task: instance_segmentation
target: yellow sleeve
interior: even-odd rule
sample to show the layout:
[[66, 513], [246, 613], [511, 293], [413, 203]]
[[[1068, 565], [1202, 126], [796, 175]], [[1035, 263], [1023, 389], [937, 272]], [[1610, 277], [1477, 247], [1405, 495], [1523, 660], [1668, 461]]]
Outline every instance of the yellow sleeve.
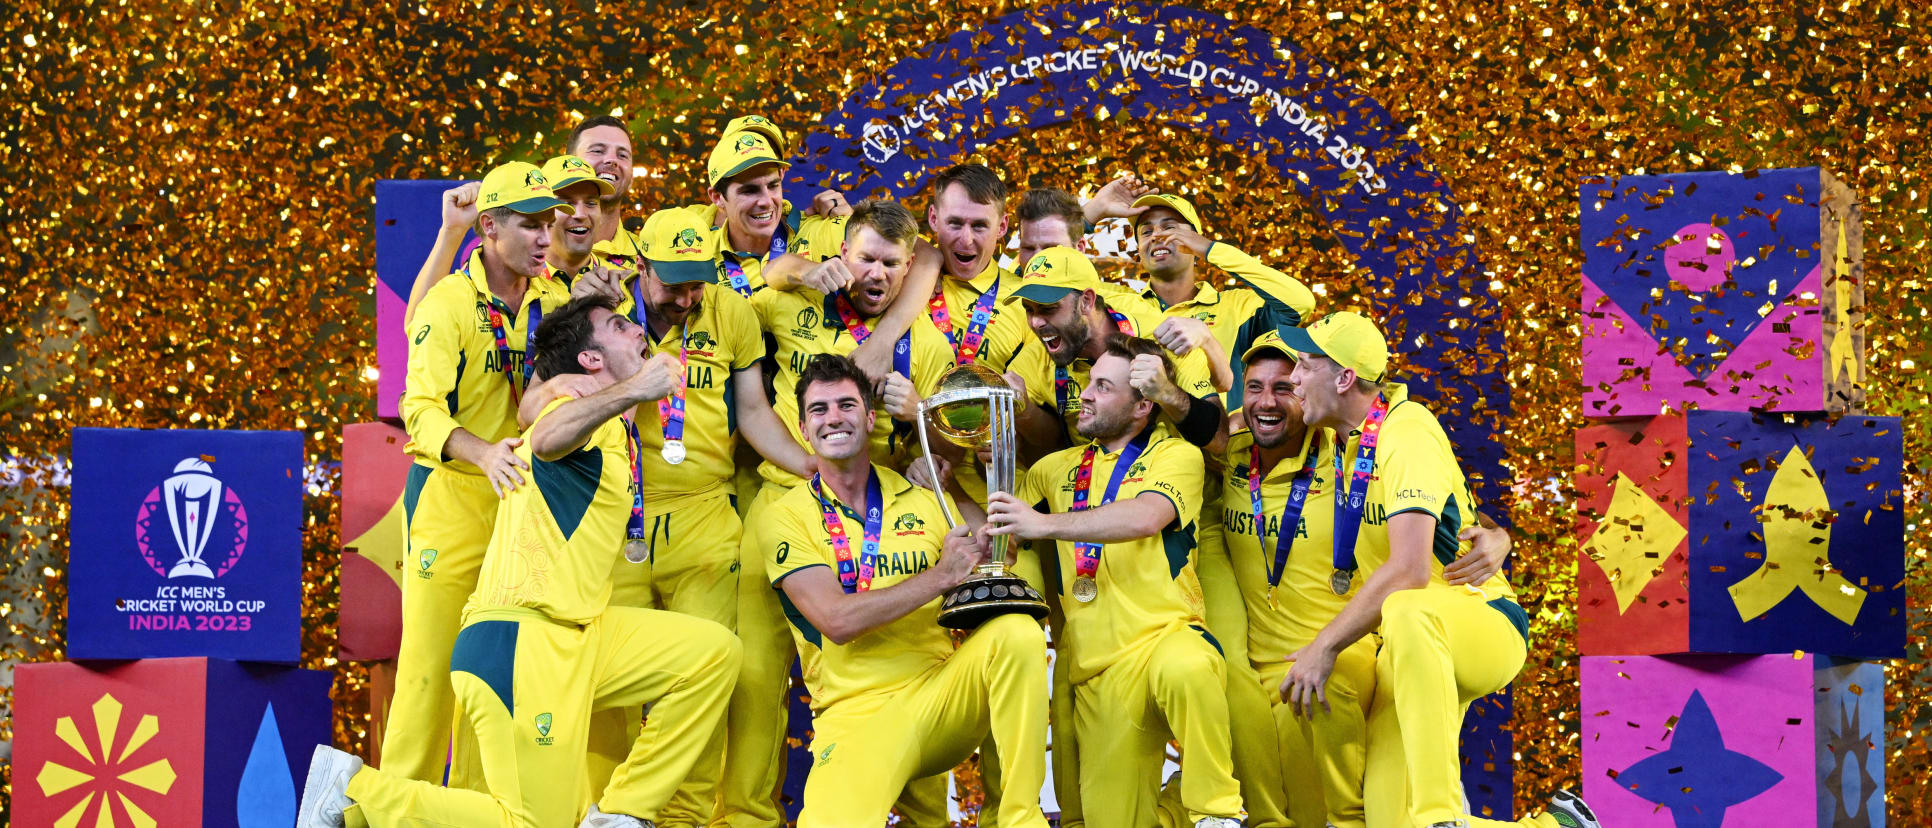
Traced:
[[1163, 438], [1148, 448], [1139, 461], [1145, 465], [1144, 473], [1129, 475], [1140, 479], [1132, 484], [1124, 481], [1114, 502], [1122, 502], [1146, 492], [1152, 492], [1170, 500], [1176, 508], [1178, 528], [1192, 525], [1199, 517], [1200, 497], [1205, 485], [1202, 455], [1199, 449], [1179, 438]]
[[768, 577], [775, 589], [785, 577], [805, 568], [832, 565], [828, 545], [824, 542], [821, 520], [815, 513], [807, 515], [803, 507], [811, 502], [810, 497], [796, 498], [789, 495], [770, 507], [768, 519], [749, 521], [744, 530], [756, 533], [754, 541], [762, 551]]
[[[913, 351], [912, 362], [913, 377], [916, 390], [924, 397], [936, 393], [940, 380], [952, 369], [954, 357], [950, 347], [938, 332], [922, 320], [915, 320], [915, 328], [910, 334]], [[917, 326], [923, 326], [926, 330], [920, 331]]]
[[781, 304], [787, 294], [783, 291], [769, 290], [760, 290], [753, 293], [749, 300], [754, 316], [761, 331], [776, 329], [775, 319], [782, 314]]
[[847, 216], [815, 216], [804, 217], [800, 225], [798, 236], [790, 241], [787, 251], [815, 261], [822, 261], [839, 255], [844, 241]]
[[[409, 346], [405, 387], [399, 409], [411, 441], [425, 454], [436, 457], [447, 457], [444, 449], [451, 433], [459, 428], [451, 404], [459, 377], [458, 373], [467, 326], [475, 325], [473, 306], [459, 306], [464, 298], [474, 298], [459, 276], [439, 282], [437, 288], [451, 285], [449, 290], [432, 288], [415, 312]], [[482, 370], [482, 365], [464, 366], [464, 370]]]
[[1251, 286], [1266, 298], [1285, 305], [1295, 316], [1289, 323], [1297, 326], [1306, 325], [1315, 305], [1315, 296], [1304, 283], [1263, 263], [1241, 250], [1223, 242], [1215, 242], [1210, 247], [1207, 258], [1209, 264], [1227, 271]]
[[1052, 409], [1057, 403], [1054, 388], [1055, 373], [1051, 361], [1044, 347], [1029, 333], [1021, 351], [1012, 365], [1005, 369], [1019, 375], [1025, 383], [1028, 402]]
[[1056, 462], [1058, 454], [1047, 457], [1027, 468], [1015, 483], [1014, 497], [1027, 506], [1034, 506], [1048, 500], [1054, 475], [1060, 464]]
[[728, 287], [715, 292], [714, 300], [718, 302], [719, 333], [729, 349], [729, 365], [733, 372], [747, 369], [765, 355], [764, 342], [760, 320], [752, 304]]
[[1418, 405], [1399, 404], [1385, 422], [1379, 441], [1374, 465], [1378, 483], [1385, 495], [1387, 516], [1412, 511], [1421, 511], [1439, 519], [1447, 502], [1457, 493], [1458, 466], [1434, 418]]
[[1175, 359], [1177, 386], [1190, 396], [1200, 398], [1212, 396], [1220, 400], [1218, 389], [1213, 386], [1211, 369], [1203, 349], [1196, 349], [1186, 355]]

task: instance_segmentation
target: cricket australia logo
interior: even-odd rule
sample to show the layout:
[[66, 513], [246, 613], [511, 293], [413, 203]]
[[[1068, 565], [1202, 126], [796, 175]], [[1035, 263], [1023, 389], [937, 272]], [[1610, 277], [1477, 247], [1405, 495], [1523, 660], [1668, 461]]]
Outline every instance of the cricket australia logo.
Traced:
[[433, 548], [425, 548], [419, 556], [419, 577], [423, 579], [431, 579], [434, 574], [431, 569], [438, 555], [438, 551]]
[[747, 154], [759, 148], [764, 143], [758, 138], [751, 135], [741, 135], [734, 144], [734, 150], [742, 155]]
[[701, 240], [699, 234], [693, 228], [684, 228], [675, 235], [673, 242], [675, 253], [697, 253], [702, 252]]
[[525, 175], [525, 184], [532, 189], [543, 188], [547, 188], [548, 184], [547, 180], [539, 170], [533, 170]]
[[1023, 278], [1048, 278], [1053, 267], [1047, 260], [1036, 255], [1032, 262], [1027, 268]]
[[719, 343], [707, 331], [695, 331], [688, 336], [687, 346], [691, 352], [706, 355], [711, 355]]
[[907, 512], [900, 515], [893, 524], [896, 536], [921, 535], [925, 533], [925, 522], [914, 513]]
[[248, 518], [239, 494], [214, 475], [210, 459], [206, 455], [186, 458], [175, 464], [174, 474], [150, 491], [139, 506], [135, 520], [135, 539], [138, 552], [153, 572], [171, 579], [185, 577], [218, 578], [236, 567], [245, 550], [248, 537]]
[[536, 739], [536, 744], [544, 746], [552, 745], [555, 739], [549, 735], [552, 727], [552, 713], [546, 712], [537, 715], [534, 720], [538, 735]]

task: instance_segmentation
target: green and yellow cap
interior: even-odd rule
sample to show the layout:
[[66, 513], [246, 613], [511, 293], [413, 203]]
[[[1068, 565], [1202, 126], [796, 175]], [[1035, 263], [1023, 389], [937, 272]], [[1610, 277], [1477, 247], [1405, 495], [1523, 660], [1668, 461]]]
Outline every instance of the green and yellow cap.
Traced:
[[574, 214], [574, 209], [555, 196], [548, 179], [538, 167], [527, 162], [513, 161], [498, 166], [487, 173], [482, 182], [477, 204], [479, 212], [506, 207], [526, 215], [557, 209], [567, 214]]
[[551, 158], [543, 165], [542, 172], [553, 192], [561, 191], [578, 184], [588, 182], [596, 184], [601, 195], [608, 196], [615, 194], [615, 188], [612, 183], [599, 177], [588, 162], [576, 155], [560, 155]]
[[788, 144], [785, 134], [779, 126], [765, 117], [757, 115], [748, 115], [735, 118], [729, 122], [722, 133], [727, 135], [741, 131], [750, 131], [758, 133], [767, 138], [776, 154], [781, 156], [787, 153]]
[[640, 251], [651, 264], [653, 272], [662, 284], [680, 284], [698, 281], [716, 284], [717, 235], [697, 213], [681, 208], [658, 210], [648, 218], [638, 237]]
[[1136, 199], [1131, 206], [1136, 208], [1145, 207], [1165, 207], [1173, 210], [1198, 233], [1204, 233], [1205, 231], [1196, 209], [1188, 200], [1177, 195], [1165, 194], [1147, 194]]
[[1327, 357], [1354, 371], [1358, 378], [1377, 383], [1384, 382], [1390, 354], [1385, 336], [1373, 322], [1360, 314], [1344, 311], [1328, 314], [1307, 328], [1283, 327], [1276, 329], [1285, 345], [1299, 352]]
[[782, 160], [770, 137], [754, 128], [726, 132], [711, 152], [708, 161], [708, 187], [713, 190], [718, 189], [721, 183], [755, 167], [767, 164], [776, 164], [783, 168], [789, 168], [789, 163]]
[[1012, 299], [1021, 299], [1039, 304], [1053, 304], [1070, 295], [1089, 290], [1100, 290], [1101, 281], [1096, 270], [1086, 256], [1073, 248], [1056, 246], [1042, 249], [1030, 259], [1020, 273], [1021, 285], [1012, 294]]

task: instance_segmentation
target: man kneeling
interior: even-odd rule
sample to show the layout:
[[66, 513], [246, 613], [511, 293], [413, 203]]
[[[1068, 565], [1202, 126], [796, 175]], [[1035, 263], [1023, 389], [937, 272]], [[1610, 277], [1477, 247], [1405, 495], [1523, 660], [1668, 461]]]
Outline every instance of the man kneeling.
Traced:
[[963, 582], [987, 553], [988, 541], [962, 525], [949, 532], [936, 495], [870, 459], [869, 435], [875, 423], [870, 384], [856, 366], [843, 357], [819, 355], [807, 365], [797, 384], [801, 431], [817, 456], [818, 474], [780, 498], [754, 532], [798, 645], [814, 712], [813, 764], [805, 788], [800, 828], [881, 825], [907, 781], [949, 770], [978, 747], [991, 729], [1003, 769], [999, 824], [1004, 828], [1046, 828], [1038, 803], [1044, 776], [1048, 673], [1043, 630], [1024, 614], [999, 616], [970, 633], [956, 650], [948, 631], [938, 625], [939, 596]]
[[390, 776], [326, 745], [315, 751], [298, 815], [297, 826], [553, 826], [577, 821], [589, 716], [593, 710], [653, 705], [636, 743], [582, 823], [588, 828], [647, 827], [687, 774], [721, 720], [742, 659], [737, 638], [717, 623], [674, 612], [608, 606], [612, 568], [618, 563], [635, 492], [640, 491], [636, 429], [627, 415], [637, 403], [664, 398], [683, 377], [675, 358], [652, 356], [642, 328], [613, 311], [609, 298], [578, 298], [545, 320], [537, 334], [536, 372], [545, 379], [564, 373], [587, 374], [603, 388], [581, 400], [562, 396], [545, 407], [516, 450], [536, 485], [518, 487], [504, 501], [451, 657], [451, 683], [475, 726], [488, 794]]

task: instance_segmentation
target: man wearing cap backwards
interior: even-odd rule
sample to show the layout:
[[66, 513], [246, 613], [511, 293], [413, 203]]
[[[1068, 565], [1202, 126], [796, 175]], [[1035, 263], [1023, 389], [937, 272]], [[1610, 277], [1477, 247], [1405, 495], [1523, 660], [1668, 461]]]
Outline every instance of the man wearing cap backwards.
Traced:
[[996, 617], [967, 634], [956, 649], [950, 632], [938, 625], [939, 596], [966, 580], [988, 552], [987, 537], [970, 533], [982, 519], [977, 505], [966, 505], [963, 524], [947, 532], [945, 507], [959, 513], [961, 505], [946, 497], [947, 506], [891, 468], [871, 462], [875, 418], [869, 379], [846, 359], [820, 354], [809, 361], [795, 388], [801, 427], [819, 459], [819, 472], [767, 508], [759, 543], [769, 581], [778, 592], [804, 665], [814, 711], [813, 766], [806, 782], [800, 828], [880, 825], [908, 780], [950, 770], [989, 737], [998, 741], [1005, 772], [1000, 825], [1046, 828], [1038, 797], [1044, 779], [1046, 666], [1043, 634], [1039, 623], [1017, 613]]
[[[904, 290], [917, 232], [916, 220], [902, 207], [889, 201], [862, 202], [845, 223], [840, 262], [854, 276], [847, 287], [829, 295], [810, 289], [757, 291], [751, 302], [764, 332], [776, 342], [775, 410], [795, 443], [806, 445], [798, 426], [795, 389], [812, 357], [821, 354], [848, 356], [864, 341], [889, 334], [880, 331], [881, 318]], [[784, 697], [793, 650], [780, 605], [763, 573], [757, 538], [761, 524], [755, 521], [747, 526], [740, 552], [738, 630], [746, 651], [745, 667], [728, 718], [722, 818], [731, 826], [780, 825], [781, 815], [775, 800], [780, 779], [785, 720]], [[878, 383], [877, 402], [899, 423], [915, 421], [918, 404], [953, 362], [945, 337], [930, 325], [916, 325], [890, 342], [893, 371]], [[873, 430], [871, 456], [877, 462], [900, 465], [917, 450], [917, 437], [905, 425]], [[765, 482], [746, 514], [756, 517], [804, 479], [794, 471], [767, 460], [758, 469]]]
[[[534, 369], [536, 329], [543, 314], [561, 306], [568, 298], [561, 284], [544, 277], [554, 213], [571, 209], [555, 196], [538, 167], [514, 161], [491, 170], [481, 184], [475, 229], [482, 243], [461, 272], [430, 289], [411, 324], [406, 388], [400, 406], [414, 458], [404, 496], [408, 552], [402, 600], [402, 629], [395, 690], [384, 740], [384, 768], [406, 778], [441, 782], [455, 714], [447, 670], [463, 604], [473, 590], [501, 498], [526, 483], [527, 462], [517, 455], [516, 407]], [[461, 738], [453, 756], [450, 783], [467, 786], [481, 784], [471, 745]]]
[[1335, 434], [1331, 590], [1342, 595], [1359, 581], [1359, 590], [1308, 644], [1287, 656], [1293, 662], [1279, 688], [1288, 705], [1305, 715], [1319, 707], [1333, 711], [1326, 690], [1346, 651], [1370, 633], [1380, 633], [1374, 697], [1369, 709], [1364, 795], [1368, 825], [1437, 828], [1480, 826], [1598, 826], [1597, 821], [1576, 795], [1560, 791], [1548, 812], [1510, 824], [1466, 814], [1459, 777], [1457, 738], [1469, 702], [1507, 686], [1522, 668], [1527, 648], [1527, 618], [1506, 578], [1499, 572], [1476, 584], [1450, 585], [1444, 570], [1464, 552], [1458, 537], [1475, 504], [1436, 416], [1386, 383], [1389, 354], [1383, 332], [1359, 313], [1330, 313], [1308, 328], [1280, 328], [1283, 343], [1301, 355], [1289, 378], [1308, 425]]
[[[607, 296], [574, 300], [549, 316], [536, 343], [539, 373], [548, 378], [570, 373], [588, 375], [598, 390], [581, 399], [562, 395], [546, 406], [515, 455], [531, 470], [534, 485], [516, 488], [503, 503], [475, 593], [469, 597], [444, 681], [454, 687], [479, 738], [487, 792], [447, 789], [385, 770], [363, 768], [360, 759], [326, 745], [316, 747], [298, 810], [298, 826], [562, 826], [583, 818], [585, 828], [648, 827], [716, 731], [740, 663], [740, 647], [724, 626], [681, 614], [608, 605], [612, 570], [621, 553], [620, 537], [640, 488], [635, 430], [621, 415], [634, 406], [667, 397], [678, 383], [678, 364], [665, 354], [652, 357], [642, 329], [613, 311]], [[595, 805], [579, 804], [591, 711], [651, 704], [651, 715]]]
[[[1232, 432], [1220, 465], [1225, 538], [1247, 623], [1245, 650], [1228, 652], [1230, 666], [1241, 663], [1254, 693], [1280, 698], [1276, 690], [1292, 665], [1286, 657], [1310, 643], [1321, 628], [1334, 619], [1349, 598], [1332, 589], [1333, 489], [1327, 471], [1334, 453], [1330, 433], [1304, 424], [1301, 405], [1289, 380], [1296, 356], [1273, 330], [1261, 336], [1243, 355], [1245, 428]], [[1250, 714], [1245, 723], [1267, 750], [1244, 768], [1240, 753], [1241, 725], [1237, 725], [1236, 769], [1245, 783], [1263, 779], [1285, 786], [1287, 813], [1295, 825], [1363, 828], [1363, 781], [1368, 706], [1375, 688], [1375, 645], [1367, 636], [1340, 650], [1325, 687], [1328, 707], [1298, 711], [1286, 703], [1274, 707], [1273, 731], [1253, 727], [1267, 716]], [[1459, 533], [1475, 547], [1443, 570], [1450, 585], [1484, 582], [1500, 568], [1510, 546], [1507, 534], [1498, 528], [1469, 525]], [[1256, 824], [1256, 808], [1244, 785], [1250, 825]], [[1230, 710], [1236, 710], [1235, 677], [1230, 672]], [[1402, 397], [1401, 385], [1386, 385], [1391, 398]]]
[[[627, 526], [623, 541], [634, 560], [614, 569], [611, 605], [677, 611], [737, 629], [739, 548], [742, 529], [732, 482], [738, 435], [787, 470], [810, 471], [810, 456], [788, 437], [765, 396], [760, 362], [765, 353], [757, 316], [748, 301], [716, 283], [715, 235], [693, 212], [667, 208], [651, 215], [638, 236], [645, 258], [635, 261], [611, 252], [610, 265], [630, 269], [620, 288], [623, 298], [615, 311], [643, 328], [656, 353], [681, 363], [683, 379], [664, 400], [630, 415], [641, 442], [642, 502]], [[657, 821], [663, 826], [706, 825], [713, 815], [723, 760], [723, 728]], [[595, 714], [590, 735], [589, 791], [597, 791], [626, 754], [638, 729], [639, 711], [614, 709]], [[528, 421], [557, 395], [585, 396], [593, 378], [567, 373], [534, 388], [519, 412]]]
[[[1076, 425], [1086, 444], [1051, 454], [1032, 465], [1014, 492], [989, 494], [989, 533], [1056, 541], [1056, 583], [1065, 616], [1079, 749], [1080, 790], [1086, 824], [1114, 828], [1148, 828], [1158, 823], [1159, 774], [1171, 736], [1182, 745], [1181, 797], [1189, 821], [1203, 828], [1237, 827], [1243, 803], [1231, 769], [1223, 658], [1204, 627], [1191, 552], [1204, 470], [1200, 450], [1157, 424], [1160, 407], [1140, 392], [1131, 375], [1146, 362], [1165, 375], [1174, 369], [1158, 343], [1135, 337], [1115, 337], [1094, 362], [1083, 391]], [[1034, 257], [1037, 264], [1063, 248], [1052, 248]]]

